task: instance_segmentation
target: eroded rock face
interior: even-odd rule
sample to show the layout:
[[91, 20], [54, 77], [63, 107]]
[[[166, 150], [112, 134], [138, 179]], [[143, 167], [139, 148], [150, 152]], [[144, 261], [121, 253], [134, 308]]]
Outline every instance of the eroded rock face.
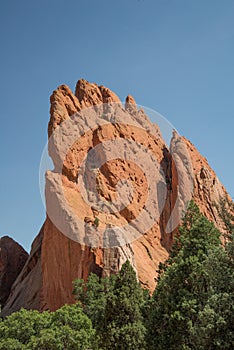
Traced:
[[219, 215], [218, 210], [217, 204], [219, 204], [221, 199], [227, 198], [229, 202], [233, 202], [231, 198], [224, 187], [221, 183], [214, 171], [210, 166], [206, 158], [202, 156], [191, 142], [184, 137], [182, 139], [186, 146], [190, 155], [192, 162], [194, 180], [194, 184], [193, 197], [195, 201], [199, 207], [201, 211], [209, 220], [214, 222], [221, 232], [225, 232], [225, 228], [222, 220]]
[[2, 311], [2, 316], [6, 316], [13, 312], [18, 311], [22, 307], [29, 309], [40, 309], [42, 303], [41, 292], [42, 282], [41, 255], [42, 241], [44, 233], [44, 224], [39, 233], [36, 237], [32, 244], [31, 251], [29, 256], [23, 268], [13, 284], [7, 301]]
[[8, 236], [3, 236], [5, 237], [0, 238], [0, 304], [3, 308], [9, 295], [13, 283], [16, 279], [25, 264], [28, 257], [28, 253], [21, 246]]
[[[87, 278], [91, 271], [102, 277], [118, 272], [125, 261], [129, 260], [136, 271], [139, 280], [144, 287], [154, 291], [159, 262], [166, 260], [178, 227], [180, 216], [188, 201], [193, 197], [203, 213], [223, 231], [223, 224], [213, 203], [228, 195], [207, 162], [190, 142], [174, 132], [170, 147], [166, 145], [157, 125], [151, 123], [144, 111], [138, 108], [133, 97], [127, 96], [125, 105], [120, 104], [119, 98], [107, 88], [80, 79], [76, 86], [75, 94], [65, 85], [60, 86], [51, 96], [51, 115], [48, 127], [49, 143], [49, 152], [54, 164], [54, 171], [48, 171], [46, 175], [46, 194], [47, 218], [40, 233], [33, 243], [29, 260], [13, 285], [10, 296], [3, 311], [4, 316], [22, 307], [54, 310], [66, 303], [74, 303], [72, 281], [77, 278]], [[92, 148], [96, 152], [91, 157], [90, 168], [83, 180], [84, 187], [88, 188], [87, 199], [94, 205], [88, 205], [77, 185], [84, 158]], [[123, 207], [116, 200], [118, 183], [125, 181], [124, 191], [120, 199], [130, 203]], [[153, 210], [149, 211], [146, 205], [149, 195], [149, 179], [155, 188], [155, 196], [148, 206]], [[123, 227], [128, 227], [130, 222], [134, 239], [127, 240]], [[102, 231], [109, 226], [108, 235], [102, 237]], [[152, 172], [151, 159], [158, 164]], [[116, 210], [108, 212], [111, 202]], [[99, 206], [98, 195], [102, 200], [102, 211]], [[116, 225], [120, 227], [119, 234], [112, 227]], [[118, 147], [109, 147], [110, 140]], [[161, 214], [154, 217], [152, 225], [152, 216], [155, 212]], [[133, 221], [144, 214], [143, 220]], [[140, 151], [145, 152], [141, 162]], [[74, 138], [74, 132], [78, 133], [79, 137]], [[125, 157], [119, 157], [122, 151]], [[97, 115], [101, 121], [97, 123]], [[83, 224], [81, 229], [79, 222]], [[124, 144], [122, 148], [120, 141]]]

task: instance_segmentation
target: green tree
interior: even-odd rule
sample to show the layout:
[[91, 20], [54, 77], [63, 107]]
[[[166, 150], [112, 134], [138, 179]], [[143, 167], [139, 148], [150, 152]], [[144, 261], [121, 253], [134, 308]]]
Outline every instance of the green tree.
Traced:
[[218, 210], [220, 217], [222, 220], [226, 229], [227, 234], [227, 238], [229, 238], [229, 236], [233, 234], [234, 230], [234, 203], [231, 201], [226, 197], [225, 198], [221, 198], [218, 204], [215, 205]]
[[137, 280], [135, 271], [133, 269], [129, 261], [127, 261], [122, 267], [118, 275], [117, 275], [113, 291], [108, 296], [105, 309], [104, 328], [102, 343], [104, 349], [133, 350], [143, 350], [145, 347], [144, 337], [146, 332], [142, 317], [142, 309], [144, 302], [144, 294]]
[[193, 345], [194, 339], [192, 336], [194, 328], [194, 324], [196, 324], [199, 311], [204, 309], [210, 293], [205, 264], [211, 251], [215, 249], [221, 250], [220, 238], [220, 233], [200, 212], [198, 208], [192, 200], [189, 206], [180, 228], [178, 237], [168, 259], [165, 264], [161, 264], [158, 283], [151, 302], [150, 313], [148, 323], [148, 341], [149, 349], [171, 350], [186, 349], [194, 349]]
[[0, 322], [0, 349], [4, 349], [7, 343], [11, 340], [17, 341], [21, 344], [21, 348], [24, 349], [29, 342], [32, 336], [37, 336], [40, 332], [42, 330], [50, 327], [51, 323], [51, 315], [47, 312], [40, 313], [37, 311], [29, 311], [22, 309], [18, 312], [16, 312], [7, 317], [5, 320]]
[[103, 327], [106, 303], [108, 296], [113, 290], [116, 276], [112, 274], [110, 277], [102, 278], [99, 277], [95, 274], [91, 273], [88, 278], [86, 284], [83, 279], [78, 279], [73, 282], [74, 288], [73, 293], [77, 301], [81, 303], [84, 313], [91, 319], [93, 326], [99, 334], [103, 332]]
[[233, 204], [224, 199], [220, 201], [219, 211], [225, 225], [227, 233], [224, 249], [215, 249], [210, 253], [205, 265], [205, 266], [209, 288], [209, 296], [207, 302], [202, 310], [199, 311], [197, 321], [191, 331], [191, 335], [193, 340], [194, 349], [199, 350], [205, 349], [218, 350], [232, 350], [234, 347], [234, 254], [234, 242], [233, 235], [234, 231], [233, 220]]
[[44, 350], [84, 350], [88, 348], [97, 349], [97, 342], [96, 335], [91, 322], [78, 304], [74, 305], [66, 305], [54, 312], [48, 312], [28, 311], [23, 309], [9, 316], [0, 322], [0, 349], [15, 349], [19, 350], [21, 349], [32, 350], [37, 349]]
[[232, 350], [234, 347], [234, 267], [233, 260], [225, 249], [219, 250], [217, 249], [212, 252], [207, 260], [204, 268], [207, 270], [207, 278], [209, 289], [209, 296], [205, 305], [199, 312], [196, 322], [191, 330], [191, 338], [194, 345], [194, 349], [199, 350], [205, 349], [218, 350]]

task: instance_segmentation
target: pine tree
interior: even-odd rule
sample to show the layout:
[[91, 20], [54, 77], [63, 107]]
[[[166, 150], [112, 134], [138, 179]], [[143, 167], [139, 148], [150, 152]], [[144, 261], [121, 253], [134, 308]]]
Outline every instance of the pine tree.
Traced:
[[207, 274], [207, 282], [209, 291], [207, 300], [203, 307], [199, 310], [196, 321], [191, 329], [191, 340], [193, 345], [192, 349], [197, 350], [209, 349], [213, 350], [230, 350], [234, 349], [234, 265], [227, 253], [223, 248], [212, 251], [204, 265], [204, 268]]
[[77, 301], [81, 303], [84, 313], [91, 319], [93, 326], [96, 330], [98, 334], [103, 332], [103, 327], [106, 303], [108, 296], [113, 290], [116, 276], [112, 274], [110, 277], [102, 278], [98, 277], [95, 273], [91, 273], [88, 278], [86, 284], [83, 279], [77, 279], [73, 282], [74, 288], [73, 293]]
[[234, 253], [234, 228], [233, 203], [228, 201], [226, 198], [221, 200], [218, 207], [220, 215], [226, 228], [226, 241], [224, 249], [214, 249], [209, 255], [204, 267], [207, 273], [207, 278], [210, 292], [209, 297], [203, 309], [198, 314], [197, 321], [191, 332], [192, 340], [193, 338], [194, 349], [199, 350], [207, 349], [216, 350], [230, 350], [234, 349]]
[[116, 279], [113, 291], [107, 298], [104, 323], [103, 344], [104, 349], [131, 350], [143, 350], [145, 347], [144, 343], [145, 329], [142, 318], [141, 309], [144, 303], [143, 292], [137, 280], [135, 271], [133, 269], [129, 261], [127, 261], [122, 267]]
[[182, 223], [177, 240], [174, 246], [167, 262], [161, 266], [159, 281], [151, 301], [150, 314], [148, 324], [148, 341], [150, 349], [166, 350], [193, 349], [193, 340], [191, 336], [199, 311], [203, 309], [209, 297], [209, 292], [207, 276], [207, 272], [204, 265], [211, 251], [216, 248], [222, 250], [219, 237], [220, 233], [200, 212], [194, 202], [191, 202]]

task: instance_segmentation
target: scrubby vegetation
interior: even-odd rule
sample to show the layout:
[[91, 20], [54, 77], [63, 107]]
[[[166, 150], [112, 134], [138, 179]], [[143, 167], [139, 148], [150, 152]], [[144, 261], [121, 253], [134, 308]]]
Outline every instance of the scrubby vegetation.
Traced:
[[0, 350], [19, 350], [23, 349], [32, 350], [36, 349], [77, 350], [82, 350], [90, 348], [97, 349], [96, 344], [96, 333], [92, 326], [91, 320], [84, 314], [82, 309], [79, 304], [73, 305], [66, 305], [55, 312], [46, 312], [40, 313], [37, 311], [28, 311], [23, 309], [9, 316], [3, 321], [0, 322]]
[[118, 275], [100, 279], [97, 275], [91, 274], [86, 284], [83, 280], [74, 280], [74, 294], [77, 300], [77, 304], [63, 307], [55, 312], [42, 312], [21, 310], [0, 321], [0, 348], [9, 350], [18, 349], [56, 349], [143, 350], [234, 350], [234, 240], [233, 217], [227, 210], [225, 202], [220, 201], [220, 214], [227, 229], [225, 244], [221, 243], [219, 231], [199, 211], [197, 206], [191, 202], [184, 218], [177, 238], [167, 261], [161, 264], [159, 274], [157, 286], [152, 297], [140, 287], [135, 272], [128, 261], [123, 266]]

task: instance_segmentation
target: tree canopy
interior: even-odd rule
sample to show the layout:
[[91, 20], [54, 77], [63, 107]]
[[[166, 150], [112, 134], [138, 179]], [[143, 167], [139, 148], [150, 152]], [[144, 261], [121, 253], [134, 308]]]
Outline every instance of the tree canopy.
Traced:
[[9, 316], [3, 321], [0, 322], [0, 349], [3, 350], [24, 349], [31, 350], [38, 349], [42, 350], [46, 349], [55, 350], [84, 350], [88, 348], [96, 349], [95, 331], [92, 326], [91, 322], [83, 312], [79, 304], [74, 305], [66, 305], [55, 312], [51, 312], [45, 311], [41, 313], [35, 310], [31, 311], [23, 309]]
[[163, 264], [161, 264], [158, 284], [151, 301], [150, 314], [148, 321], [148, 339], [149, 349], [167, 350], [180, 349], [186, 350], [191, 349], [233, 349], [233, 276], [233, 264], [227, 251], [221, 244], [220, 233], [215, 227], [213, 223], [209, 222], [200, 212], [195, 203], [191, 202], [185, 215], [176, 240], [168, 260]]

